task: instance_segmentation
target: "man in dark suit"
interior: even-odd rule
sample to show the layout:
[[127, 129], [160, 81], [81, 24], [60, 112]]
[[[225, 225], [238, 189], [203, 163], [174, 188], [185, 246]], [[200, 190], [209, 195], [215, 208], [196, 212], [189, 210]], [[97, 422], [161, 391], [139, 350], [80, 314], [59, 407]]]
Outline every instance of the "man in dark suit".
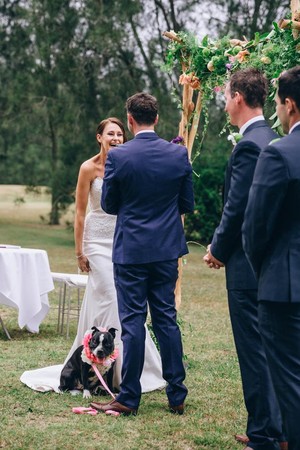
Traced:
[[300, 412], [300, 206], [300, 65], [283, 73], [279, 78], [276, 99], [276, 110], [285, 132], [290, 132], [287, 136], [270, 144], [260, 155], [255, 172], [245, 216], [243, 228], [243, 238], [245, 251], [258, 277], [259, 324], [275, 388], [288, 438], [289, 450], [300, 450], [300, 428], [299, 424]]
[[250, 187], [259, 153], [271, 140], [278, 136], [270, 129], [263, 116], [263, 108], [267, 93], [267, 80], [258, 69], [248, 68], [234, 73], [226, 87], [225, 92], [226, 103], [225, 110], [228, 114], [232, 125], [237, 125], [240, 129], [241, 139], [234, 148], [228, 163], [225, 179], [224, 192], [224, 207], [220, 223], [215, 232], [207, 254], [204, 258], [209, 267], [219, 268], [225, 265], [229, 309], [234, 338], [240, 367], [245, 404], [248, 414], [246, 435], [236, 435], [236, 439], [247, 445], [246, 449], [274, 450], [279, 448], [278, 441], [284, 449], [281, 418], [270, 375], [269, 370], [258, 327], [257, 296], [257, 281], [243, 251], [241, 230]]
[[145, 332], [145, 324], [147, 313], [147, 302], [150, 310], [153, 328], [159, 344], [162, 361], [163, 377], [168, 383], [166, 391], [171, 412], [183, 414], [187, 389], [183, 383], [185, 377], [180, 329], [177, 324], [174, 293], [178, 272], [178, 257], [188, 253], [182, 222], [181, 215], [193, 211], [194, 202], [192, 182], [192, 170], [186, 147], [167, 142], [159, 137], [153, 130], [158, 120], [158, 108], [156, 98], [146, 93], [138, 93], [128, 99], [126, 104], [129, 129], [136, 137], [127, 143], [109, 151], [106, 163], [101, 205], [108, 214], [117, 214], [117, 220], [113, 248], [114, 274], [122, 332], [123, 350], [122, 383], [116, 400], [104, 405], [95, 403], [91, 405], [102, 411], [110, 410], [126, 414], [137, 414], [141, 395], [140, 378], [144, 364]]

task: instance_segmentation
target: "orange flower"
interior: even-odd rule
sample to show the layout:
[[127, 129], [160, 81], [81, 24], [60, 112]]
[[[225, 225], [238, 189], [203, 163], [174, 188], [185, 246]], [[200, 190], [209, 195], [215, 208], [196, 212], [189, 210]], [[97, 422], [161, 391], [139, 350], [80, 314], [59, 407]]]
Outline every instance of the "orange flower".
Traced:
[[179, 84], [183, 85], [185, 84], [189, 84], [190, 80], [190, 76], [185, 73], [184, 73], [180, 75], [179, 80]]
[[240, 51], [236, 56], [236, 59], [241, 63], [245, 61], [246, 60], [248, 55], [250, 54], [248, 50], [244, 50]]
[[179, 84], [185, 85], [183, 84], [188, 84], [194, 89], [199, 89], [200, 87], [200, 82], [199, 78], [194, 75], [194, 72], [189, 73], [191, 74], [184, 73], [180, 75], [179, 80]]
[[244, 36], [244, 40], [234, 39], [230, 39], [230, 43], [231, 47], [240, 46], [245, 47], [243, 46], [247, 45], [248, 41]]

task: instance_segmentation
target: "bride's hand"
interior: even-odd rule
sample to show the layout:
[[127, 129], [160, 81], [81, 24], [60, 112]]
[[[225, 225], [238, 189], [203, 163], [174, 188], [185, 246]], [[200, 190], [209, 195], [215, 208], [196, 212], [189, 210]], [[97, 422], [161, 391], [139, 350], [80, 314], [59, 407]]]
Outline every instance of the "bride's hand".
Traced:
[[90, 267], [88, 258], [84, 255], [81, 255], [78, 259], [78, 268], [79, 268], [81, 272], [88, 272], [90, 271]]

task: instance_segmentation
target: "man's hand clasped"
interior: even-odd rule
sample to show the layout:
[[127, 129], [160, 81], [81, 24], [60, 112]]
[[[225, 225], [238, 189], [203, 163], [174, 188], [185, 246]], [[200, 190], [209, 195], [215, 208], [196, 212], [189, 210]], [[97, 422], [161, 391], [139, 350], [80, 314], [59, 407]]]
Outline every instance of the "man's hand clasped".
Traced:
[[212, 255], [210, 251], [210, 243], [207, 247], [207, 253], [203, 258], [204, 262], [206, 263], [209, 268], [219, 269], [222, 267], [224, 267], [224, 264]]

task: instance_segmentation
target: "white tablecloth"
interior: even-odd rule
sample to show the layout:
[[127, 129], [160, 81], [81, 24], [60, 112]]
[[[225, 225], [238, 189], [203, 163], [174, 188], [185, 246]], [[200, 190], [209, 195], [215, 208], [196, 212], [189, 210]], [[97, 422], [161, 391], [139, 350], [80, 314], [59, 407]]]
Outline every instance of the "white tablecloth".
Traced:
[[26, 327], [31, 332], [35, 333], [39, 332], [39, 326], [49, 311], [48, 292], [54, 289], [48, 258], [46, 251], [37, 249], [17, 248], [0, 248], [0, 304], [13, 307], [19, 309], [18, 322], [20, 328]]

